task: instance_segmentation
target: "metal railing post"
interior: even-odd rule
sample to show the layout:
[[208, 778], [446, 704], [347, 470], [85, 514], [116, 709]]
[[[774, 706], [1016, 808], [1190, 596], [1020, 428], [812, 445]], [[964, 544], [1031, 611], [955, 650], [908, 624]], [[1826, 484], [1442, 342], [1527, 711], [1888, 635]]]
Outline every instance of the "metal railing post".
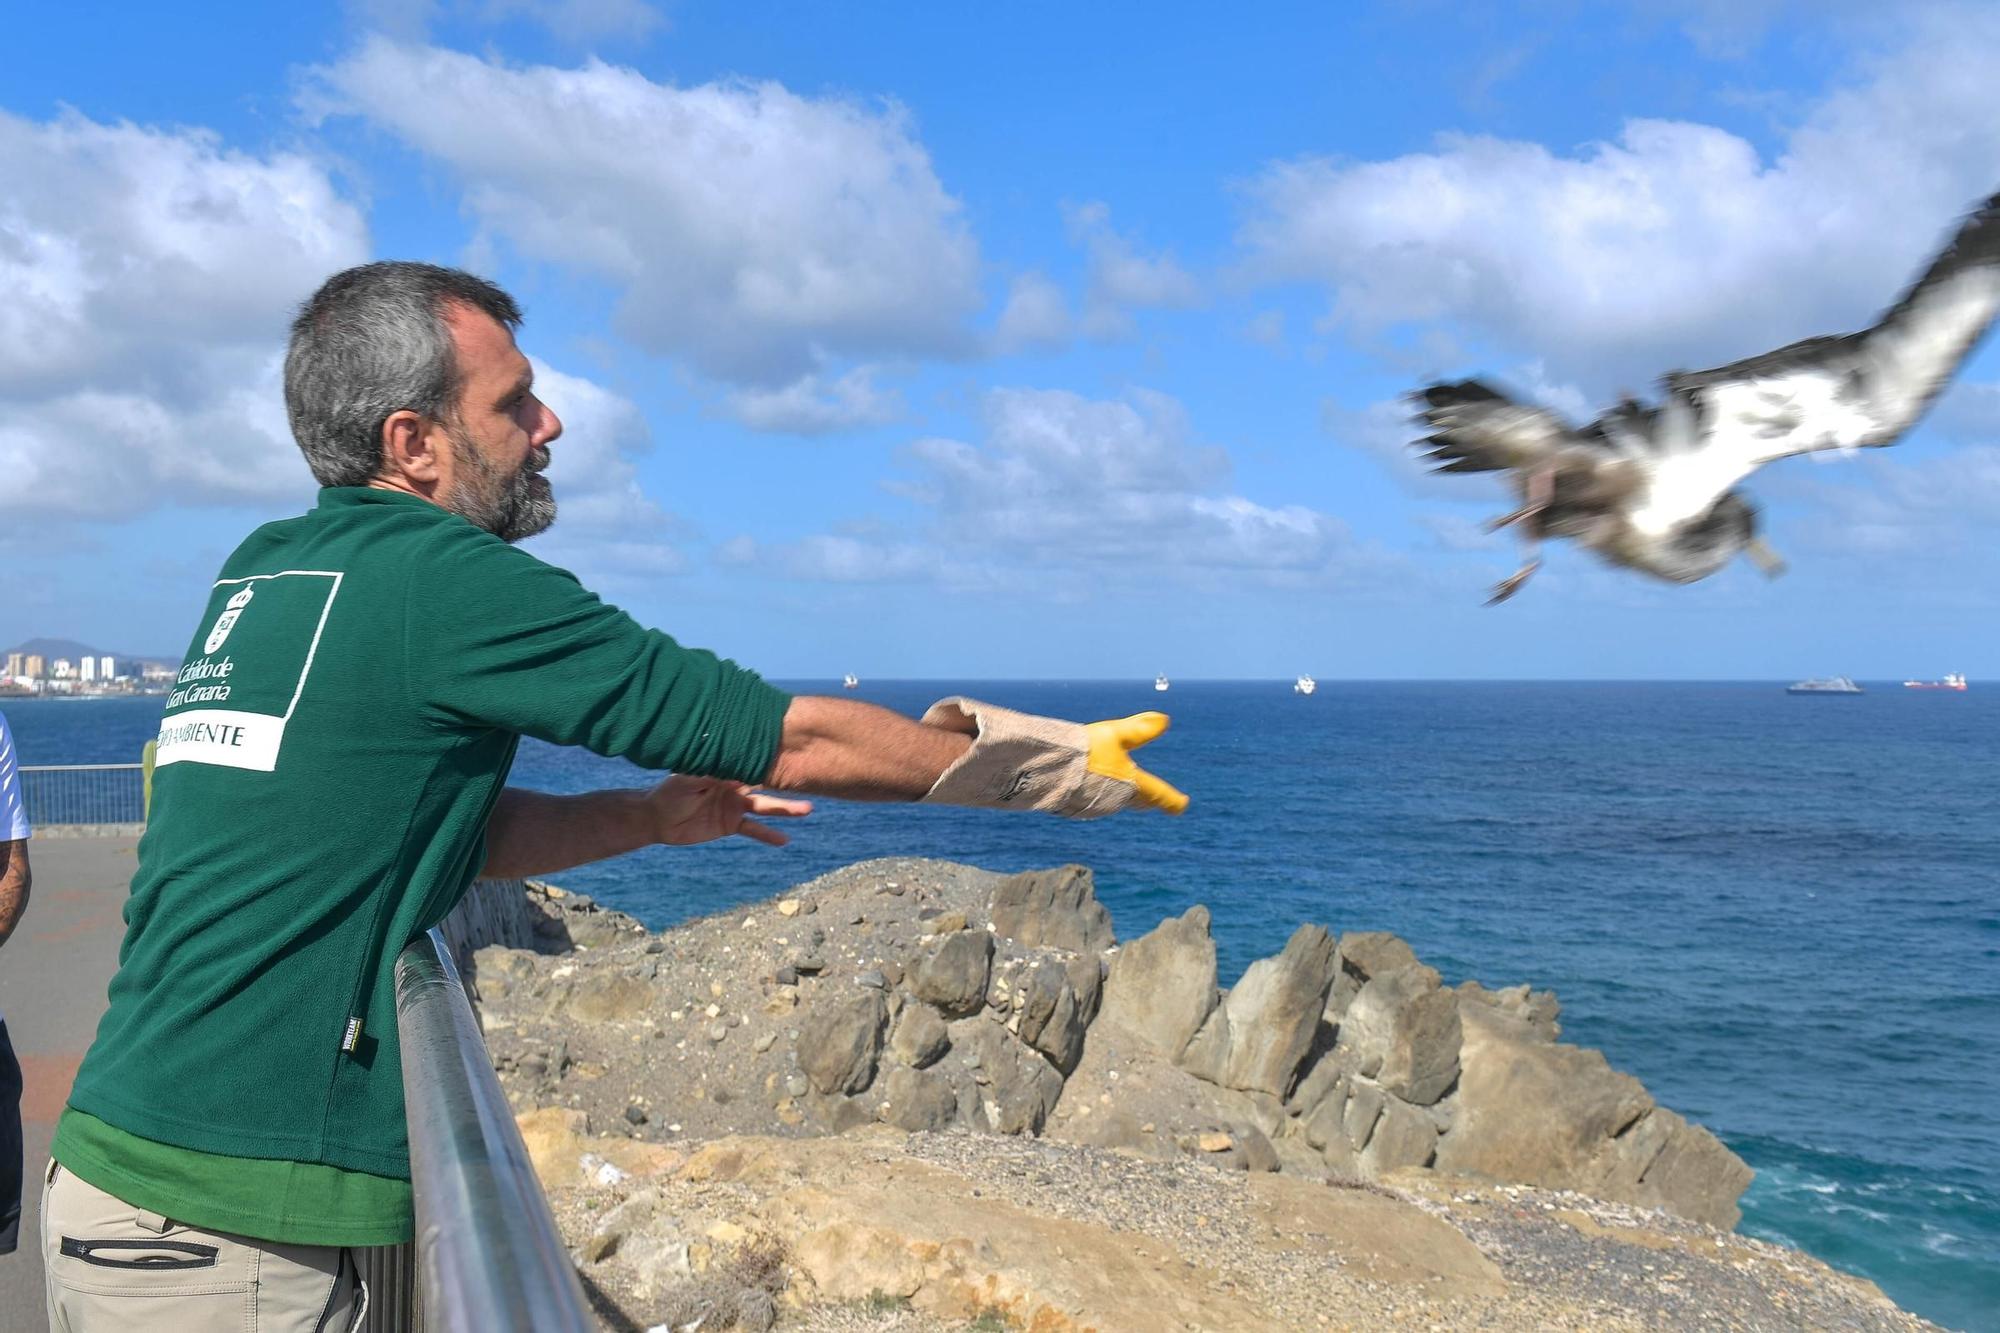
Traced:
[[474, 1333], [590, 1333], [597, 1327], [491, 1064], [456, 967], [440, 933], [434, 929], [405, 949], [396, 962], [395, 990], [415, 1202], [417, 1273], [427, 1329]]

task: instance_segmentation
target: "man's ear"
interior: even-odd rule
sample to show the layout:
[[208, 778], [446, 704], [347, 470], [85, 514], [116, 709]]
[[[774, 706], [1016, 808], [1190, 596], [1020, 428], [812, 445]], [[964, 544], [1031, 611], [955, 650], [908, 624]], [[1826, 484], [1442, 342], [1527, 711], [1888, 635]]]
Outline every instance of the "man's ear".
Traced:
[[414, 485], [433, 485], [444, 479], [446, 436], [441, 426], [414, 410], [404, 409], [393, 413], [386, 418], [381, 429], [383, 472], [391, 478], [400, 478]]

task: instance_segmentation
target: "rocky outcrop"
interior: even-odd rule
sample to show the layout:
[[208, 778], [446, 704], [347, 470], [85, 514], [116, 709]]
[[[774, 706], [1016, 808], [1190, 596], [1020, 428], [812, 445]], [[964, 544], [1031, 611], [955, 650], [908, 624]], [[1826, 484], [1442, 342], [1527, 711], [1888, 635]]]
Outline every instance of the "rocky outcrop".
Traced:
[[844, 996], [829, 996], [817, 1001], [801, 1028], [798, 1040], [798, 1064], [814, 1088], [822, 1094], [859, 1093], [873, 1081], [888, 1009], [882, 991], [871, 988], [860, 988]]
[[1110, 913], [1095, 899], [1093, 877], [1088, 867], [1069, 865], [1057, 869], [1025, 872], [1004, 880], [992, 890], [989, 911], [993, 932], [1023, 947], [1048, 947], [1075, 953], [1097, 953], [1115, 944]]
[[1436, 971], [1417, 964], [1376, 975], [1357, 990], [1338, 1020], [1335, 1063], [1380, 1084], [1384, 1090], [1416, 1106], [1435, 1104], [1458, 1079], [1462, 1028], [1456, 994], [1442, 988]]
[[1597, 1053], [1559, 1043], [1558, 1003], [1548, 991], [1449, 986], [1397, 936], [1300, 926], [1278, 954], [1252, 962], [1234, 986], [1221, 991], [1208, 911], [1197, 906], [1119, 948], [1083, 867], [1001, 876], [940, 862], [869, 862], [800, 887], [781, 901], [655, 935], [559, 889], [529, 894], [548, 930], [529, 931], [545, 952], [486, 947], [473, 967], [495, 1064], [519, 1106], [574, 1106], [635, 1139], [842, 1132], [880, 1123], [911, 1132], [957, 1129], [1034, 1136], [1250, 1172], [1320, 1180], [1379, 1181], [1413, 1169], [1572, 1190], [1728, 1226], [1751, 1173], [1715, 1137], [1661, 1107]]
[[948, 1017], [962, 1017], [978, 1012], [987, 997], [990, 965], [994, 949], [993, 935], [983, 930], [953, 932], [924, 950], [909, 973], [909, 990], [917, 999], [932, 1004]]
[[1278, 956], [1254, 962], [1191, 1039], [1179, 1062], [1193, 1074], [1223, 1086], [1282, 1097], [1288, 1094], [1320, 1022], [1333, 978], [1335, 942], [1324, 928], [1308, 925], [1299, 927]]
[[1450, 1134], [1439, 1144], [1438, 1168], [1500, 1179], [1532, 1179], [1537, 1183], [1660, 1208], [1718, 1226], [1733, 1227], [1740, 1216], [1736, 1203], [1753, 1173], [1710, 1133], [1657, 1106], [1636, 1079], [1611, 1069], [1599, 1052], [1553, 1042], [1545, 1026], [1529, 1022], [1478, 996], [1461, 997], [1464, 1026], [1461, 1085]]
[[1141, 1036], [1162, 1056], [1177, 1060], [1218, 1002], [1216, 949], [1210, 933], [1211, 917], [1207, 908], [1197, 904], [1180, 917], [1163, 921], [1155, 930], [1124, 947], [1113, 961], [1106, 984], [1103, 1008], [1107, 1020]]

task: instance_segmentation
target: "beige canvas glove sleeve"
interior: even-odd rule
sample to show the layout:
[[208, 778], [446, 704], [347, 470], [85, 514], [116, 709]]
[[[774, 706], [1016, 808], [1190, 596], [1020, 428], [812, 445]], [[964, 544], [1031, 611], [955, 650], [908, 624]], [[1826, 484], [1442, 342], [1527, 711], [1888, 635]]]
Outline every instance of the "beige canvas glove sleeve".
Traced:
[[932, 705], [921, 720], [926, 724], [973, 735], [974, 742], [965, 755], [944, 772], [924, 799], [928, 802], [975, 807], [1040, 810], [1080, 819], [1101, 817], [1135, 804], [1179, 814], [1187, 807], [1186, 795], [1136, 765], [1128, 753], [1160, 735], [1169, 725], [1166, 715], [1154, 712], [1087, 725], [1027, 714], [955, 696]]

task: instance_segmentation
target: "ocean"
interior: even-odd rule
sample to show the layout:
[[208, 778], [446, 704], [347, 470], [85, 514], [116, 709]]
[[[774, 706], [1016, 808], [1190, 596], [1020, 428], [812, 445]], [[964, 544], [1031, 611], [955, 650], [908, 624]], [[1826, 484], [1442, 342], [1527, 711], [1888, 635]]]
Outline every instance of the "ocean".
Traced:
[[[1298, 922], [1397, 932], [1448, 979], [1555, 988], [1566, 1040], [1598, 1048], [1662, 1102], [1711, 1128], [1756, 1169], [1741, 1228], [1873, 1279], [1901, 1304], [1951, 1328], [2000, 1331], [2000, 867], [2000, 689], [1942, 694], [1875, 684], [1861, 697], [1788, 697], [1777, 683], [1322, 683], [1313, 697], [1295, 695], [1289, 682], [1080, 683], [865, 682], [857, 696], [913, 714], [949, 692], [1084, 720], [1164, 707], [1175, 724], [1142, 758], [1193, 798], [1186, 818], [1130, 814], [1091, 824], [956, 810], [823, 802], [780, 851], [747, 843], [653, 850], [553, 877], [658, 926], [761, 898], [851, 860], [887, 855], [943, 856], [1004, 871], [1074, 861], [1089, 865], [1123, 939], [1198, 901], [1211, 906], [1225, 980], [1281, 945]], [[25, 763], [127, 761], [151, 732], [160, 701], [36, 702], [3, 701]], [[564, 792], [647, 781], [632, 765], [526, 741], [512, 777], [517, 784]]]

